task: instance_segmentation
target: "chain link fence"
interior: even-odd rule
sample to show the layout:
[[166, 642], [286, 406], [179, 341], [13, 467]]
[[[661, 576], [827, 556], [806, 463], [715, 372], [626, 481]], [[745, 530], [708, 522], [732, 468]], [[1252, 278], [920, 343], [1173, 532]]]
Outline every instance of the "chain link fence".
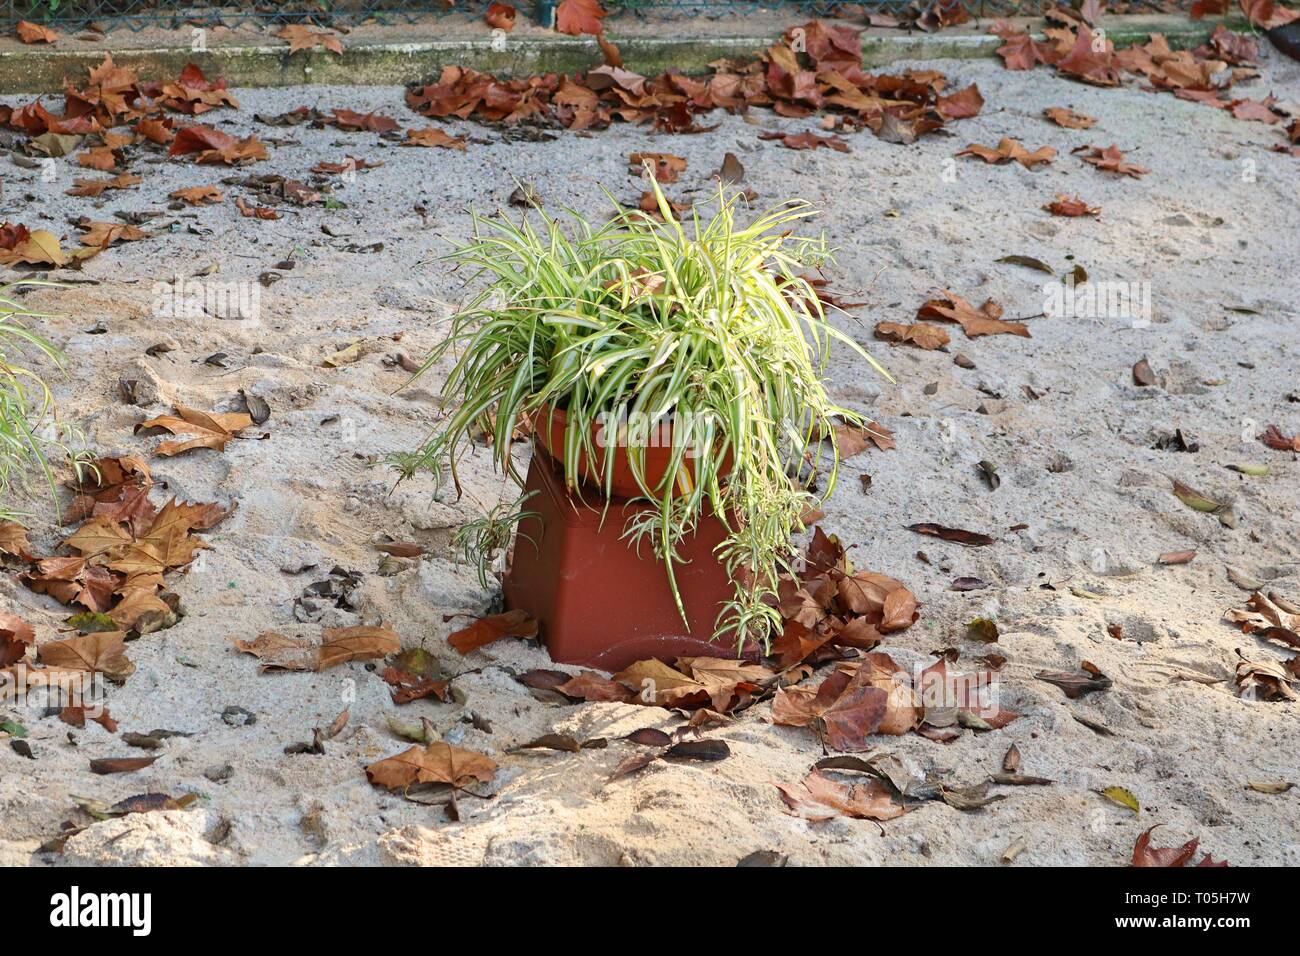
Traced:
[[[256, 3], [199, 3], [182, 0], [2, 0], [0, 14], [6, 34], [23, 20], [63, 29], [81, 29], [93, 24], [102, 29], [159, 27], [168, 28], [228, 26], [274, 27], [294, 23], [313, 23], [319, 26], [354, 26], [369, 21], [382, 23], [409, 22], [450, 14], [479, 15], [487, 5], [486, 0], [451, 2], [439, 0], [296, 0]], [[845, 6], [854, 10], [895, 15], [917, 14], [931, 4], [922, 0], [863, 0], [854, 4], [820, 0], [604, 0], [615, 27], [620, 17], [701, 16], [716, 19], [743, 17], [748, 13], [789, 10], [792, 15], [826, 16]], [[936, 0], [947, 5], [964, 7], [973, 17], [1033, 15], [1054, 4], [1055, 0]], [[1184, 8], [1190, 0], [1134, 0], [1107, 5], [1112, 12], [1152, 12]], [[556, 0], [514, 3], [522, 17], [533, 17], [539, 22], [548, 23]]]

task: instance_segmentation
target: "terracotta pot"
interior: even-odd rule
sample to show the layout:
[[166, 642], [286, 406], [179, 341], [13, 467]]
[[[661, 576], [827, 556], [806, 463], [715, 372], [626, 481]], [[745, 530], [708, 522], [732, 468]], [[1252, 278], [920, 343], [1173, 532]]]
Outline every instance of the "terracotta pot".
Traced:
[[603, 500], [592, 494], [580, 501], [567, 493], [562, 472], [546, 455], [534, 454], [524, 490], [535, 493], [524, 506], [535, 514], [522, 521], [504, 586], [507, 606], [526, 610], [539, 620], [541, 637], [554, 661], [616, 671], [651, 657], [671, 662], [678, 656], [735, 656], [735, 646], [729, 642], [710, 642], [721, 606], [734, 595], [734, 585], [713, 550], [726, 536], [725, 526], [713, 515], [701, 517], [695, 534], [683, 540], [678, 550], [684, 560], [674, 570], [690, 630], [677, 609], [665, 568], [647, 545], [640, 550], [622, 537], [626, 521], [634, 512], [653, 507], [643, 502], [614, 501], [602, 519]]
[[[565, 439], [568, 423], [565, 411], [548, 406], [542, 408], [533, 418], [534, 432], [539, 443], [563, 470]], [[672, 428], [668, 425], [658, 437], [659, 441], [645, 449], [644, 469], [647, 487], [654, 492], [665, 477], [674, 451], [672, 444]], [[636, 498], [644, 495], [631, 466], [627, 447], [618, 442], [613, 449], [614, 459], [610, 495], [616, 498]], [[579, 453], [578, 479], [603, 492], [605, 488], [605, 454], [608, 449], [601, 446], [600, 424], [593, 424], [592, 429], [592, 442], [595, 449], [594, 461], [590, 461], [584, 451]], [[691, 488], [682, 486], [688, 481], [693, 483], [696, 473], [694, 461], [688, 458], [685, 462], [686, 479], [679, 475], [678, 487], [674, 489], [673, 496], [690, 493]], [[723, 475], [730, 472], [733, 460], [729, 451], [720, 468]]]

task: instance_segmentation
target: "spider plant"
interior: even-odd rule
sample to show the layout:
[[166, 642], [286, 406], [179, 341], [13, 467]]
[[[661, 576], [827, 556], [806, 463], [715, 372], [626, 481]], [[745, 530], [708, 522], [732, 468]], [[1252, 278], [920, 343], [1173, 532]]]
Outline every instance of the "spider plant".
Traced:
[[55, 419], [52, 395], [43, 378], [26, 363], [35, 356], [43, 356], [57, 365], [61, 362], [61, 353], [49, 342], [22, 324], [20, 320], [40, 316], [26, 308], [10, 294], [23, 285], [52, 285], [44, 282], [20, 281], [0, 287], [0, 520], [13, 520], [16, 516], [7, 505], [10, 495], [25, 484], [31, 471], [39, 473], [53, 496], [57, 490], [48, 452], [63, 449], [61, 427]]
[[[441, 393], [453, 411], [420, 450], [391, 458], [404, 477], [425, 469], [456, 480], [456, 463], [473, 433], [490, 435], [494, 462], [522, 484], [511, 458], [515, 422], [536, 422], [560, 409], [568, 419], [561, 459], [569, 486], [576, 491], [581, 462], [603, 461], [603, 487], [608, 497], [615, 455], [596, 450], [601, 428], [613, 420], [643, 498], [655, 506], [625, 529], [629, 539], [653, 547], [682, 610], [675, 580], [676, 546], [710, 511], [725, 523], [728, 535], [718, 550], [737, 587], [715, 621], [714, 639], [765, 641], [781, 624], [774, 602], [780, 573], [791, 568], [790, 534], [802, 527], [799, 519], [833, 490], [839, 464], [834, 449], [820, 497], [813, 488], [824, 439], [837, 419], [861, 425], [861, 417], [833, 402], [822, 383], [832, 345], [838, 341], [876, 365], [856, 343], [829, 323], [805, 272], [830, 258], [824, 239], [795, 235], [794, 228], [815, 212], [807, 203], [792, 202], [740, 224], [740, 197], [719, 191], [714, 214], [679, 222], [652, 178], [661, 218], [617, 206], [609, 222], [595, 226], [571, 211], [567, 223], [474, 216], [474, 237], [447, 257], [476, 268], [490, 280], [480, 295], [450, 318], [450, 328], [415, 377], [448, 358], [452, 363]], [[672, 422], [671, 458], [660, 479], [646, 473], [645, 454], [651, 429]]]

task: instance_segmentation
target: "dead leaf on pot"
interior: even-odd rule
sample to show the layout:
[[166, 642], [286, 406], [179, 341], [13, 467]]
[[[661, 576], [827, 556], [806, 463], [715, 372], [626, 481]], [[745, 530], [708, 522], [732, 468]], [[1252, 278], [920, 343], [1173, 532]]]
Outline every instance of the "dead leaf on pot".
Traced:
[[495, 761], [483, 754], [453, 746], [442, 741], [436, 741], [425, 747], [413, 747], [399, 754], [373, 763], [366, 767], [365, 773], [371, 784], [392, 790], [405, 788], [417, 783], [444, 783], [456, 788], [463, 788], [475, 782], [490, 783], [499, 769]]
[[693, 678], [658, 660], [639, 661], [615, 675], [613, 679], [628, 688], [636, 695], [635, 702], [669, 708], [692, 708], [706, 705], [711, 699], [709, 689]]
[[896, 802], [889, 786], [880, 780], [872, 778], [856, 783], [845, 783], [834, 780], [820, 770], [813, 770], [798, 784], [776, 784], [783, 800], [791, 814], [816, 822], [828, 820], [839, 816], [880, 821], [894, 819], [907, 812], [908, 807]]
[[453, 632], [448, 638], [448, 643], [462, 655], [467, 654], [497, 640], [509, 637], [534, 638], [538, 633], [538, 621], [522, 609], [516, 609], [477, 620], [467, 627]]

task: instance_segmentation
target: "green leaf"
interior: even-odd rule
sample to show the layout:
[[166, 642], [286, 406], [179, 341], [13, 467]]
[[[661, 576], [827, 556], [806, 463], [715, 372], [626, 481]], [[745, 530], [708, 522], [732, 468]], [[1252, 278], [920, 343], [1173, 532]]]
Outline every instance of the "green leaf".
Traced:
[[1137, 815], [1140, 811], [1140, 805], [1136, 797], [1128, 789], [1118, 786], [1113, 786], [1097, 791], [1103, 796], [1115, 803], [1131, 810]]

